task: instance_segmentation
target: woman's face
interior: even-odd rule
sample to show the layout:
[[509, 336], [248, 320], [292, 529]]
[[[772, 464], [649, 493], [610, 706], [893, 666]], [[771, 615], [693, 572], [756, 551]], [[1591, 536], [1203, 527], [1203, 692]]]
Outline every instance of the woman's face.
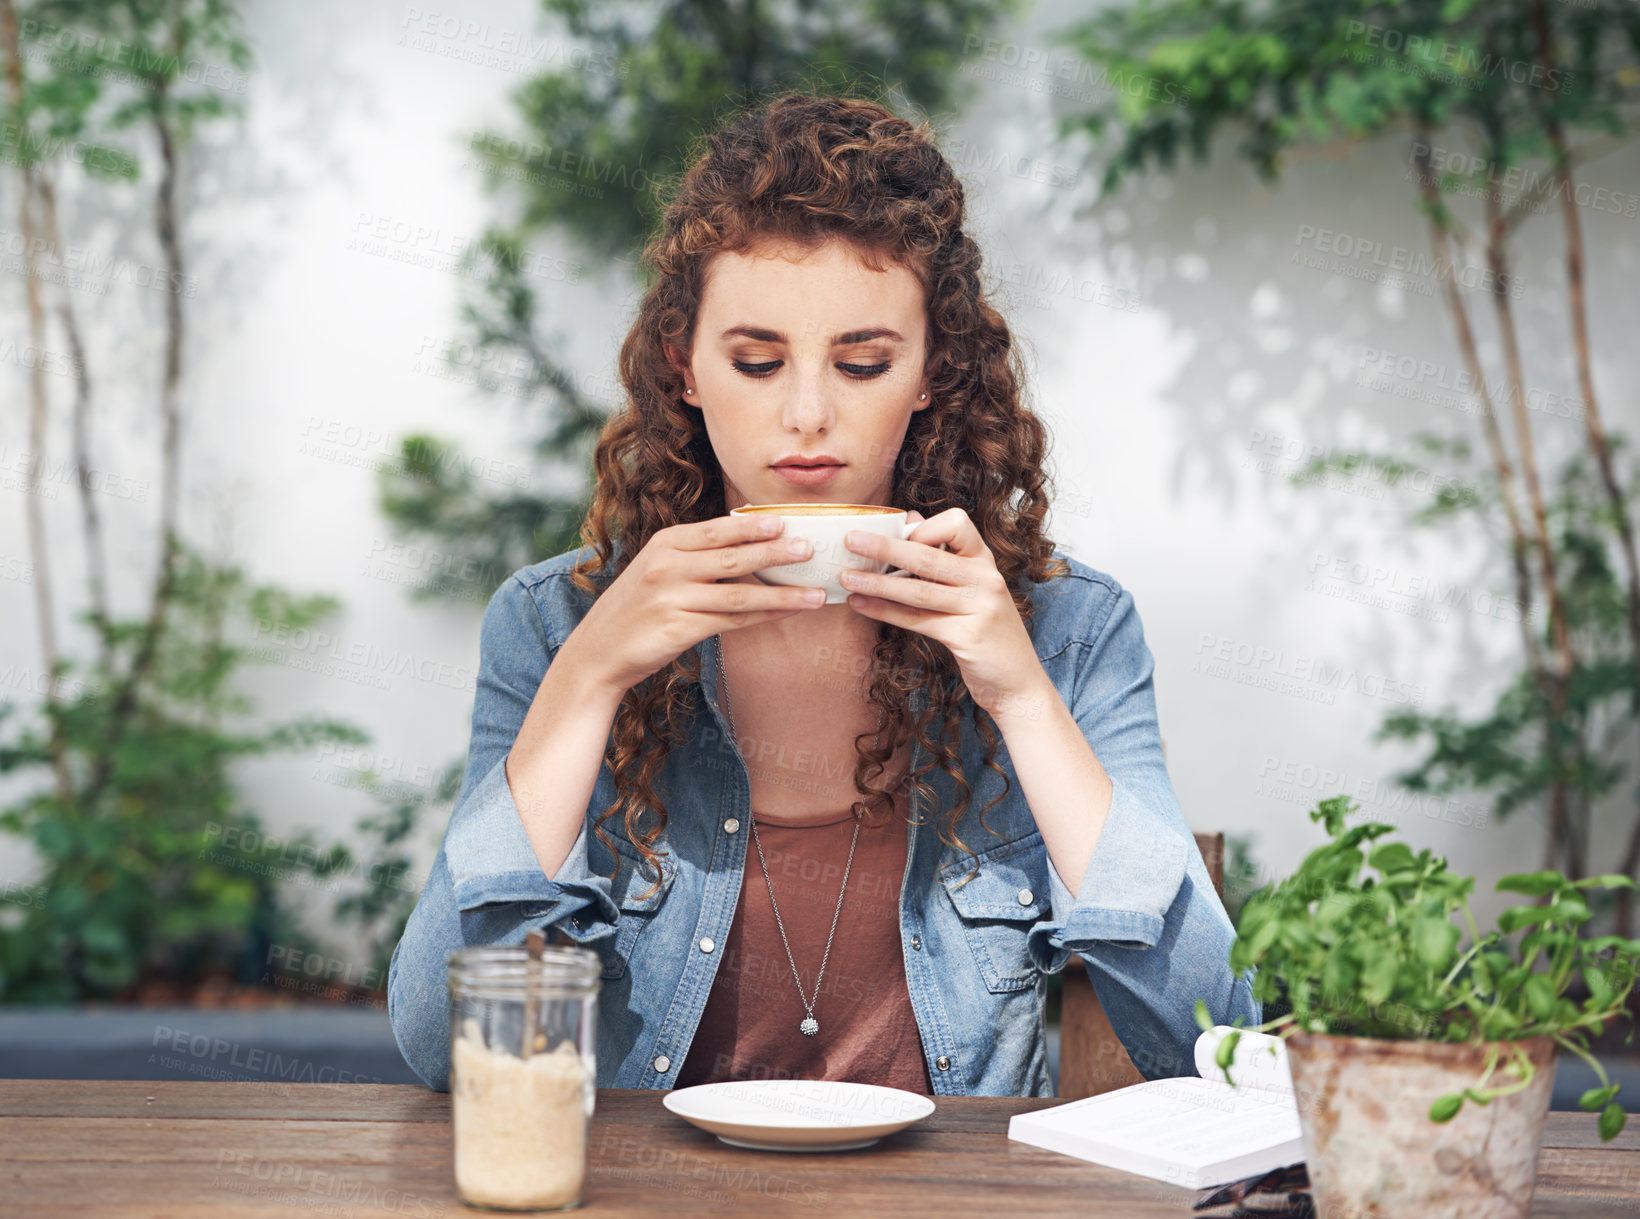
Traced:
[[[685, 376], [685, 402], [698, 407], [723, 474], [728, 508], [761, 503], [888, 503], [896, 459], [912, 413], [929, 405], [924, 378], [926, 318], [923, 288], [912, 271], [891, 262], [880, 272], [865, 266], [849, 243], [835, 239], [809, 250], [791, 244], [766, 242], [745, 251], [712, 256], [688, 362], [679, 364]], [[776, 463], [792, 458], [836, 460], [837, 469], [783, 475]]]

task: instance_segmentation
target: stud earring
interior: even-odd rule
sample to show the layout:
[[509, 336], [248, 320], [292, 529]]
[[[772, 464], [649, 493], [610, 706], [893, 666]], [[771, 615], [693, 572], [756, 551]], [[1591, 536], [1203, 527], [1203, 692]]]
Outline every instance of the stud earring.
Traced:
[[919, 395], [919, 400], [926, 400], [928, 396], [926, 392]]
[[687, 395], [691, 395], [695, 392], [692, 388], [686, 388], [684, 392]]

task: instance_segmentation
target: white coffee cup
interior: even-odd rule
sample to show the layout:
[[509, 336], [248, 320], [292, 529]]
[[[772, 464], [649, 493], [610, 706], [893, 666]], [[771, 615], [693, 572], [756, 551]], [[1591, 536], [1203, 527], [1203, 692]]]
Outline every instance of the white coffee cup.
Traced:
[[801, 562], [771, 566], [753, 573], [759, 581], [771, 585], [823, 588], [827, 605], [846, 603], [849, 593], [838, 580], [844, 570], [858, 570], [903, 577], [907, 572], [848, 549], [843, 537], [855, 529], [903, 540], [922, 522], [908, 522], [906, 511], [876, 505], [791, 503], [768, 505], [744, 505], [731, 510], [732, 515], [779, 515], [785, 522], [781, 538], [806, 538], [814, 549], [811, 557]]

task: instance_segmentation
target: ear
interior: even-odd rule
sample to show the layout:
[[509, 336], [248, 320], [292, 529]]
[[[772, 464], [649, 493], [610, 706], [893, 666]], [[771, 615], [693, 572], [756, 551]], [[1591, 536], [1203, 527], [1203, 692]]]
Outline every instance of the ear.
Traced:
[[[695, 388], [688, 360], [676, 346], [668, 343], [663, 345], [663, 350], [668, 363], [677, 371], [684, 382], [684, 388], [691, 391]], [[684, 394], [685, 402], [698, 405], [694, 400], [694, 394]]]

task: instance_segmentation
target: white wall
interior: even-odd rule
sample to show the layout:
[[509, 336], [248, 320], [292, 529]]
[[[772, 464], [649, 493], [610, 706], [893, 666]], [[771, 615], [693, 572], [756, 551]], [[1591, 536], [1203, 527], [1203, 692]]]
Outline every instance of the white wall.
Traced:
[[[1052, 530], [1065, 549], [1133, 590], [1157, 664], [1157, 695], [1175, 786], [1194, 826], [1256, 835], [1255, 854], [1270, 870], [1290, 869], [1322, 837], [1303, 811], [1339, 789], [1483, 878], [1537, 865], [1544, 829], [1529, 813], [1499, 825], [1472, 799], [1443, 810], [1409, 806], [1387, 779], [1410, 755], [1369, 739], [1397, 692], [1415, 691], [1424, 706], [1485, 706], [1519, 648], [1515, 624], [1472, 608], [1434, 608], [1418, 591], [1431, 580], [1482, 606], [1508, 591], [1497, 540], [1456, 529], [1436, 538], [1407, 530], [1399, 497], [1367, 478], [1296, 492], [1283, 479], [1310, 446], [1395, 445], [1419, 428], [1477, 434], [1455, 391], [1391, 376], [1403, 393], [1432, 391], [1433, 404], [1360, 383], [1368, 349], [1441, 365], [1448, 384], [1461, 368], [1433, 280], [1400, 291], [1355, 277], [1373, 258], [1339, 259], [1340, 271], [1295, 264], [1320, 229], [1414, 253], [1427, 250], [1402, 140], [1316, 155], [1265, 187], [1224, 148], [1213, 167], [1137, 185], [1090, 211], [1094, 180], [1078, 145], [1053, 141], [1056, 119], [1096, 84], [1058, 79], [1047, 30], [1072, 20], [1080, 6], [1049, 5], [964, 64], [982, 91], [963, 122], [942, 128], [971, 188], [972, 218], [1034, 371], [1034, 401], [1050, 423], [1059, 498]], [[257, 672], [246, 685], [268, 721], [321, 712], [365, 727], [387, 778], [418, 784], [465, 750], [482, 599], [456, 606], [411, 603], [402, 586], [426, 570], [392, 558], [370, 471], [412, 429], [459, 437], [503, 472], [528, 469], [529, 408], [437, 375], [440, 345], [457, 337], [461, 280], [443, 265], [493, 214], [460, 143], [462, 132], [506, 125], [508, 92], [565, 47], [549, 40], [537, 57], [415, 30], [411, 6], [382, 2], [335, 7], [310, 1], [256, 7], [246, 138], [220, 137], [189, 164], [187, 233], [199, 291], [190, 303], [186, 531], [246, 564], [257, 578], [340, 598], [331, 675], [288, 664]], [[100, 391], [98, 460], [148, 501], [104, 495], [120, 608], [135, 612], [151, 570], [157, 489], [156, 348], [130, 339], [136, 309], [153, 321], [158, 295], [116, 283], [104, 297], [85, 293]], [[1598, 386], [1610, 426], [1634, 432], [1636, 220], [1584, 207]], [[1518, 248], [1519, 318], [1530, 385], [1576, 398], [1566, 330], [1558, 219], [1528, 223]], [[245, 767], [245, 792], [273, 828], [343, 831], [368, 804], [336, 757], [309, 753]], [[610, 377], [631, 299], [618, 270], [582, 265], [549, 312], [591, 382]], [[16, 686], [40, 672], [19, 475], [8, 475], [0, 499], [0, 669]], [[115, 216], [69, 207], [69, 241], [153, 262], [142, 197]], [[83, 585], [74, 499], [66, 482], [48, 502], [60, 629]], [[461, 4], [498, 48], [537, 30], [531, 3]], [[23, 368], [5, 359], [0, 439], [8, 472], [26, 443]], [[1544, 464], [1579, 444], [1581, 427], [1549, 410], [1533, 417]], [[1586, 170], [1587, 181], [1630, 196], [1640, 193], [1640, 166], [1613, 158]], [[14, 270], [0, 278], [3, 342], [23, 342], [22, 281]], [[17, 842], [0, 839], [0, 882], [26, 878], [32, 862]], [[1488, 301], [1468, 291], [1490, 368], [1498, 366]], [[50, 377], [60, 419], [50, 452], [66, 456], [67, 378]], [[1594, 859], [1610, 858], [1623, 827], [1608, 817]], [[381, 669], [407, 653], [431, 679]], [[427, 825], [420, 848], [429, 860], [443, 825]], [[9, 179], [0, 229], [16, 229]], [[1312, 586], [1336, 562], [1346, 578]], [[1351, 580], [1355, 561], [1377, 574]]]

